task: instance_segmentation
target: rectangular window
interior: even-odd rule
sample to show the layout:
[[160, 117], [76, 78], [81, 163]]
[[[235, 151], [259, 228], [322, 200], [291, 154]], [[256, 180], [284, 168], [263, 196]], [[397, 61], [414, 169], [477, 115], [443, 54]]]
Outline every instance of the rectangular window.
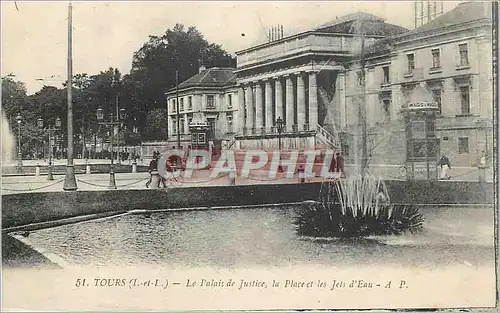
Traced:
[[389, 84], [390, 82], [390, 73], [389, 66], [384, 66], [383, 69], [383, 83], [385, 84]]
[[180, 111], [184, 111], [184, 98], [181, 98], [180, 101]]
[[215, 119], [213, 118], [207, 118], [207, 122], [210, 133], [213, 134], [215, 133]]
[[411, 129], [413, 137], [411, 138], [416, 139], [425, 139], [425, 132], [426, 122], [424, 121], [412, 121], [411, 124]]
[[415, 55], [413, 54], [407, 54], [407, 73], [409, 74], [413, 73], [413, 72], [415, 68]]
[[176, 101], [174, 98], [172, 101], [172, 112], [176, 112]]
[[413, 157], [418, 158], [424, 158], [426, 153], [426, 146], [425, 141], [417, 141], [413, 142], [413, 149], [412, 153]]
[[227, 116], [227, 123], [228, 127], [227, 131], [228, 133], [232, 133], [233, 131], [233, 118], [232, 113], [228, 113]]
[[188, 98], [188, 110], [192, 110], [192, 98], [190, 95]]
[[176, 134], [177, 132], [177, 121], [174, 119], [172, 119], [172, 130], [173, 134]]
[[383, 99], [383, 108], [384, 114], [386, 119], [390, 119], [390, 106], [391, 100], [389, 99]]
[[230, 93], [228, 96], [228, 108], [231, 109], [232, 107], [232, 96]]
[[205, 144], [206, 142], [205, 133], [199, 133], [198, 136], [198, 144]]
[[442, 97], [442, 93], [441, 89], [433, 89], [432, 91], [434, 102], [435, 100], [438, 104], [439, 112], [437, 113], [441, 114], [442, 113], [441, 108]]
[[470, 112], [470, 103], [469, 92], [469, 88], [468, 86], [466, 87], [460, 87], [461, 108], [461, 114], [469, 114]]
[[358, 71], [357, 74], [357, 85], [360, 86], [361, 86], [362, 82], [362, 71]]
[[206, 107], [209, 108], [214, 108], [215, 106], [214, 99], [214, 95], [207, 95], [207, 100]]
[[469, 65], [468, 54], [468, 47], [466, 43], [464, 44], [459, 44], [460, 63], [460, 66], [467, 66]]
[[438, 49], [433, 49], [431, 50], [432, 56], [432, 68], [439, 68], [441, 67], [440, 62], [440, 50]]
[[182, 117], [180, 120], [180, 126], [179, 124], [180, 128], [180, 134], [184, 134], [184, 120]]
[[469, 146], [468, 137], [460, 137], [462, 138], [458, 138], [459, 152], [459, 154], [468, 154], [469, 152]]

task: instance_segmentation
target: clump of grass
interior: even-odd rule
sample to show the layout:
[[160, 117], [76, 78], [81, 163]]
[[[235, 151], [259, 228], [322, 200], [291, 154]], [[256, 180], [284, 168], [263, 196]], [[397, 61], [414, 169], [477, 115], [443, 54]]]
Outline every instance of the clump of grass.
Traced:
[[319, 201], [305, 204], [298, 213], [293, 222], [299, 235], [317, 237], [351, 238], [378, 235], [399, 235], [407, 232], [414, 233], [421, 231], [423, 227], [424, 217], [414, 205], [392, 205], [386, 189], [381, 179], [375, 180], [369, 176], [341, 182], [337, 181], [325, 184], [326, 189]]

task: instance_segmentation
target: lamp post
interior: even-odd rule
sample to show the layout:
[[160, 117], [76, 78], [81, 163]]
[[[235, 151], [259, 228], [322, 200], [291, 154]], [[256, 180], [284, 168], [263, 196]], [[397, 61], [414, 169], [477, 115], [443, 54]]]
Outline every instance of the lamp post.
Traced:
[[51, 128], [51, 127], [44, 128], [44, 123], [42, 118], [38, 118], [37, 122], [39, 128], [48, 133], [48, 146], [49, 154], [48, 171], [47, 180], [53, 180], [52, 169], [52, 133], [53, 133], [59, 130], [61, 126], [61, 120], [58, 116], [55, 121], [55, 127]]
[[[110, 176], [109, 189], [117, 189], [116, 185], [114, 169], [114, 165], [113, 146], [112, 134], [114, 126], [120, 124], [120, 118], [118, 115], [115, 122], [112, 112], [110, 115], [110, 120], [105, 122], [104, 117], [104, 113], [102, 108], [97, 109], [97, 117], [98, 125], [102, 125], [108, 127], [109, 125], [110, 133], [110, 161], [111, 159], [110, 168]], [[122, 115], [122, 120], [125, 115], [125, 111], [123, 108], [120, 112]]]
[[73, 111], [72, 88], [73, 84], [72, 79], [72, 6], [71, 1], [68, 6], [68, 45], [67, 68], [68, 73], [67, 94], [67, 106], [68, 110], [67, 115], [67, 138], [68, 142], [67, 153], [67, 162], [65, 179], [64, 183], [63, 190], [68, 191], [73, 191], [77, 190], [76, 180], [73, 162], [73, 154], [74, 150], [73, 143]]
[[284, 128], [284, 122], [282, 118], [280, 117], [278, 117], [277, 121], [276, 119], [276, 124], [278, 135], [279, 150], [283, 149], [282, 148], [281, 136], [283, 132]]
[[16, 119], [18, 126], [18, 155], [17, 172], [22, 174], [23, 168], [21, 148], [21, 129], [22, 117], [19, 112], [16, 118]]

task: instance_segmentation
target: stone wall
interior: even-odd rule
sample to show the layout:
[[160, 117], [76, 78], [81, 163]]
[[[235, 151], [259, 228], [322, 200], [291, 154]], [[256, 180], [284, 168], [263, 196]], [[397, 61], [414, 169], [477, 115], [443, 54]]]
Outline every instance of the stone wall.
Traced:
[[[197, 207], [204, 207], [290, 203], [318, 199], [321, 183], [298, 184], [256, 185], [234, 186], [195, 187], [164, 190], [134, 190], [88, 191], [14, 194], [2, 196], [2, 221], [3, 229], [33, 223], [47, 222], [72, 217], [93, 214], [105, 214], [111, 212], [123, 212], [135, 209], [167, 209]], [[493, 204], [493, 185], [489, 183], [465, 182], [413, 182], [387, 181], [386, 184], [393, 203], [442, 204]]]

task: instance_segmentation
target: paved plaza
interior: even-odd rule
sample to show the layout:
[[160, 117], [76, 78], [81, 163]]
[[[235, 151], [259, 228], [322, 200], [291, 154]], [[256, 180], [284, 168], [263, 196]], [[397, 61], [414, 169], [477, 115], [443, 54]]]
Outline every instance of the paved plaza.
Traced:
[[[39, 176], [32, 174], [27, 175], [7, 174], [2, 175], [1, 190], [2, 194], [38, 192], [54, 192], [61, 191], [64, 183], [64, 175], [60, 172], [53, 175], [54, 180], [48, 182], [46, 174]], [[191, 187], [224, 186], [232, 185], [233, 181], [226, 175], [222, 174], [215, 178], [210, 178], [211, 170], [195, 170], [190, 178], [184, 177], [178, 181], [167, 182], [167, 187]], [[268, 171], [252, 170], [247, 178], [237, 177], [234, 183], [238, 185], [298, 183], [299, 177], [287, 178], [284, 173], [278, 173], [275, 178], [270, 178]], [[97, 190], [109, 190], [110, 173], [101, 173], [99, 174], [76, 174], [78, 190], [84, 191]], [[149, 173], [115, 173], [115, 180], [117, 189], [146, 189], [146, 183], [149, 179]], [[390, 180], [405, 180], [403, 167], [399, 165], [372, 165], [368, 171], [373, 175]], [[452, 177], [448, 181], [479, 181], [479, 169], [475, 167], [453, 167], [448, 174]], [[34, 166], [38, 164], [43, 167], [48, 164], [43, 160], [24, 160], [23, 166]], [[486, 181], [492, 183], [493, 171], [490, 167], [486, 172]], [[104, 164], [109, 164], [109, 160], [90, 160], [91, 165]], [[307, 178], [304, 182], [321, 182], [322, 177]], [[346, 169], [347, 175], [355, 172], [355, 167], [347, 164]], [[76, 159], [73, 164], [78, 165], [87, 164], [85, 159]], [[53, 165], [65, 165], [67, 160], [55, 160]], [[147, 165], [150, 160], [144, 160], [137, 165]], [[131, 164], [128, 160], [121, 164]]]

